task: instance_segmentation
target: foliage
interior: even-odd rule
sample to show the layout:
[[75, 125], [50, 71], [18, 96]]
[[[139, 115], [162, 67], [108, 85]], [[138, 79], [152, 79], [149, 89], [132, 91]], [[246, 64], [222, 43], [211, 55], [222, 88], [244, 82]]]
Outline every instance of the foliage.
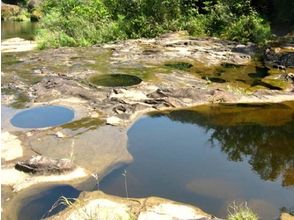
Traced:
[[187, 30], [192, 36], [215, 36], [237, 41], [246, 42], [251, 41], [259, 43], [264, 42], [270, 35], [270, 30], [269, 26], [254, 10], [251, 6], [249, 0], [224, 0], [222, 1], [214, 0], [205, 1], [195, 0], [89, 0], [44, 0], [42, 7], [42, 11], [45, 15], [41, 22], [43, 30], [41, 30], [37, 37], [41, 48], [49, 47], [70, 46], [86, 46], [116, 40], [129, 38], [154, 37], [166, 32], [182, 30]]

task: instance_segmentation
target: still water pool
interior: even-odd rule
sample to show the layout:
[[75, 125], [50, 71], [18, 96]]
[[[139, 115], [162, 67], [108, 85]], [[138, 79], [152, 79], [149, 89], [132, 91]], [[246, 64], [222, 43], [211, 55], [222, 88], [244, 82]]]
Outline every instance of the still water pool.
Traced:
[[60, 125], [70, 121], [74, 118], [74, 111], [68, 108], [67, 108], [60, 106], [41, 106], [43, 107], [30, 108], [32, 109], [25, 110], [15, 115], [10, 121], [13, 126], [21, 128], [43, 128], [47, 127]]
[[27, 40], [33, 40], [36, 33], [37, 27], [38, 27], [38, 23], [29, 22], [25, 22], [5, 21], [1, 21], [1, 39], [4, 40], [9, 38], [13, 38], [18, 37], [23, 38]]
[[122, 196], [126, 196], [123, 172], [127, 171], [127, 183], [128, 193], [130, 197], [158, 196], [196, 205], [208, 212], [220, 217], [226, 217], [228, 205], [234, 202], [242, 202], [247, 201], [248, 205], [257, 212], [262, 219], [277, 219], [281, 209], [294, 210], [294, 103], [266, 105], [262, 104], [254, 105], [221, 105], [203, 106], [196, 108], [163, 113], [152, 114], [139, 120], [129, 131], [129, 150], [135, 161], [130, 165], [113, 173], [104, 179], [101, 184], [102, 190], [107, 193]]

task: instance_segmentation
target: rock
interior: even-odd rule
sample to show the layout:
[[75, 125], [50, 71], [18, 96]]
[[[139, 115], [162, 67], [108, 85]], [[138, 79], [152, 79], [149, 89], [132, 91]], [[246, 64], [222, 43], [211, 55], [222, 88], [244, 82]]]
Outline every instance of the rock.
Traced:
[[257, 50], [256, 45], [252, 43], [248, 43], [247, 45], [240, 44], [236, 45], [236, 47], [231, 50], [234, 52], [236, 52], [246, 54], [252, 56], [256, 53]]
[[71, 206], [57, 215], [50, 217], [49, 220], [56, 220], [61, 219], [70, 220], [79, 219], [83, 220], [87, 216], [91, 216], [90, 219], [122, 219], [155, 220], [171, 220], [175, 219], [182, 220], [186, 220], [190, 219], [197, 220], [217, 220], [217, 218], [206, 213], [196, 207], [175, 202], [170, 200], [154, 197], [144, 198], [140, 199], [136, 198], [122, 198], [105, 194], [97, 190], [96, 192], [84, 193], [78, 198], [79, 206]]
[[116, 125], [122, 124], [121, 123], [121, 119], [115, 116], [113, 116], [106, 119], [106, 124], [115, 126]]
[[271, 67], [277, 68], [279, 69], [294, 68], [294, 49], [280, 48], [269, 48], [265, 50], [264, 61], [266, 65], [266, 66]]
[[35, 22], [39, 21], [42, 17], [43, 16], [42, 12], [38, 9], [34, 9], [31, 13], [30, 18], [31, 22]]
[[286, 76], [286, 80], [294, 82], [294, 73], [288, 73]]
[[45, 173], [49, 174], [54, 173], [62, 173], [74, 170], [77, 167], [68, 159], [52, 159], [47, 157], [41, 156], [34, 156], [27, 160], [18, 162], [15, 166], [16, 169], [24, 172], [31, 173]]
[[29, 10], [35, 9], [35, 8], [39, 7], [42, 1], [43, 0], [29, 0], [27, 4]]
[[231, 63], [239, 65], [248, 64], [251, 59], [251, 55], [255, 54], [254, 45], [240, 46], [235, 42], [223, 41], [216, 38], [190, 38], [186, 32], [175, 32], [153, 39], [143, 39], [122, 41], [114, 44], [109, 44], [102, 46], [105, 48], [109, 48], [113, 49], [112, 63], [119, 63], [123, 62], [136, 64], [134, 63], [162, 64], [174, 60], [183, 60], [201, 63], [206, 66], [220, 65], [222, 63]]
[[82, 167], [92, 173], [96, 173], [100, 178], [114, 168], [131, 162], [132, 158], [127, 149], [127, 135], [125, 130], [112, 126], [101, 126], [86, 131], [80, 130], [75, 130], [71, 131], [68, 129], [61, 130], [62, 133], [66, 133], [69, 138], [57, 138], [54, 131], [49, 134], [45, 131], [41, 131], [28, 139], [30, 147], [36, 152], [47, 157], [61, 159], [66, 158], [78, 166]]
[[[273, 90], [281, 90], [290, 91], [292, 88], [292, 83], [285, 80], [285, 79], [282, 75], [278, 74], [274, 74], [276, 75], [271, 75], [264, 78], [261, 81], [262, 84], [261, 85], [265, 86], [270, 89]], [[286, 78], [287, 80], [287, 75]]]
[[1, 159], [3, 159], [6, 161], [10, 161], [23, 156], [23, 151], [21, 142], [18, 138], [18, 137], [8, 132], [3, 132], [1, 135]]
[[10, 168], [2, 167], [1, 172], [0, 170], [1, 176], [2, 177], [6, 177], [1, 180], [1, 185], [4, 185], [12, 187], [14, 192], [17, 192], [25, 189], [33, 185], [36, 185], [41, 183], [58, 182], [63, 182], [75, 180], [79, 180], [83, 179], [89, 175], [83, 168], [79, 167], [70, 172], [65, 173], [61, 174], [39, 175], [34, 175], [19, 171], [14, 168]]
[[1, 20], [9, 20], [11, 17], [16, 16], [20, 13], [21, 9], [19, 6], [15, 5], [6, 4], [2, 2], [1, 3]]
[[37, 48], [37, 43], [33, 41], [26, 40], [21, 38], [12, 38], [5, 40], [1, 42], [1, 52], [20, 52], [29, 51], [33, 50]]
[[280, 220], [294, 220], [294, 216], [287, 213], [282, 213], [280, 217]]
[[66, 137], [66, 135], [60, 131], [59, 130], [56, 134], [57, 137], [62, 138]]
[[205, 215], [196, 212], [193, 208], [183, 205], [168, 203], [164, 203], [148, 208], [147, 210], [140, 213], [138, 217], [138, 220], [154, 220], [152, 219], [163, 220], [183, 219], [207, 220], [211, 219], [211, 217], [203, 216]]

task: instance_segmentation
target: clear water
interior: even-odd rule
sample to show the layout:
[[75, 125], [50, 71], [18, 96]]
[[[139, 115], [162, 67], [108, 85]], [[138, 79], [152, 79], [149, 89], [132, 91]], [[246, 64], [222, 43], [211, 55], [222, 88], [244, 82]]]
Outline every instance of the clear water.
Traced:
[[30, 40], [34, 39], [35, 34], [37, 29], [37, 23], [29, 22], [23, 22], [5, 21], [1, 21], [1, 39], [4, 40], [10, 38], [20, 37], [25, 39]]
[[49, 210], [55, 205], [53, 204], [57, 205], [56, 201], [57, 202], [61, 196], [63, 196], [67, 198], [75, 198], [79, 196], [80, 192], [76, 189], [68, 185], [58, 185], [60, 186], [55, 186], [50, 188], [45, 191], [43, 191], [40, 193], [33, 195], [31, 195], [31, 197], [26, 199], [25, 204], [21, 209], [18, 215], [18, 219], [25, 220], [39, 220], [43, 218], [51, 216], [59, 212], [65, 208], [65, 206], [61, 204], [60, 204], [55, 208], [51, 210], [53, 211]]
[[241, 105], [202, 106], [198, 108], [155, 114], [145, 117], [135, 123], [129, 131], [129, 150], [134, 158], [134, 162], [125, 168], [117, 170], [104, 179], [100, 185], [101, 189], [107, 193], [122, 196], [126, 196], [123, 172], [127, 170], [127, 189], [130, 197], [158, 196], [196, 205], [206, 211], [220, 217], [226, 217], [228, 205], [235, 201], [240, 202], [247, 201], [249, 206], [263, 219], [277, 219], [280, 213], [280, 209], [294, 210], [294, 118], [293, 103], [268, 105]]
[[60, 106], [41, 106], [43, 107], [30, 108], [32, 109], [25, 110], [15, 115], [10, 121], [13, 126], [21, 128], [43, 128], [47, 127], [60, 125], [70, 121], [74, 118], [74, 111], [70, 109]]

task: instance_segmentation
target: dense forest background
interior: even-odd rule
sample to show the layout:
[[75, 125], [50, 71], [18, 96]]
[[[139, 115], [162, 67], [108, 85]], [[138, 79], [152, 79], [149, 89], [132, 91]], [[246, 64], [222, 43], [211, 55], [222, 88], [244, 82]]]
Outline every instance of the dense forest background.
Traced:
[[3, 2], [12, 4], [29, 5], [40, 3], [38, 9], [43, 15], [41, 22], [42, 28], [37, 37], [42, 47], [77, 46], [86, 46], [111, 41], [131, 38], [148, 37], [154, 37], [166, 32], [184, 30], [188, 31], [192, 36], [213, 36], [245, 43], [249, 41], [261, 44], [271, 38], [273, 33], [277, 35], [284, 35], [294, 31], [294, 0], [126, 0], [10, 0], [3, 0]]

